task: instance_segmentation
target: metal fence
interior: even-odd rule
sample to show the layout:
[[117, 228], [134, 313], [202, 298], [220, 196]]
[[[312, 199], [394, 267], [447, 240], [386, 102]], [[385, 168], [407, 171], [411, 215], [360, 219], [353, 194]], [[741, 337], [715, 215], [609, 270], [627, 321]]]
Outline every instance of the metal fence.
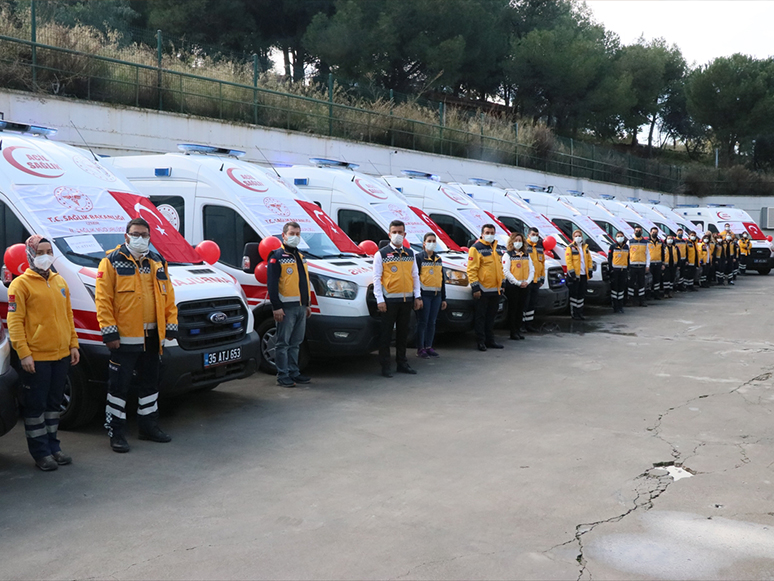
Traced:
[[327, 100], [258, 87], [258, 71], [255, 65], [252, 85], [205, 77], [166, 68], [160, 41], [155, 63], [145, 53], [145, 63], [122, 60], [78, 50], [0, 35], [0, 86], [9, 88], [193, 115], [316, 134], [458, 157], [494, 162], [552, 173], [666, 192], [676, 192], [681, 176], [679, 167], [618, 153], [613, 150], [572, 140], [552, 137], [546, 147], [520, 143], [517, 125], [482, 115], [467, 118], [463, 129], [447, 126], [443, 103], [439, 104], [432, 123], [395, 115], [391, 106], [382, 112], [335, 102], [333, 79], [329, 77]]

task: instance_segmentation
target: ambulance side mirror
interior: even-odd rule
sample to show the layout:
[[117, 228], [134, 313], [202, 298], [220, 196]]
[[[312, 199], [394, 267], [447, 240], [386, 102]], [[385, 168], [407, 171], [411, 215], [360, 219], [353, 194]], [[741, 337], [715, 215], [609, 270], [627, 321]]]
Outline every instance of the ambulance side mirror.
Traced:
[[259, 243], [247, 243], [245, 246], [243, 251], [242, 268], [245, 273], [253, 274], [255, 268], [262, 260], [259, 251]]

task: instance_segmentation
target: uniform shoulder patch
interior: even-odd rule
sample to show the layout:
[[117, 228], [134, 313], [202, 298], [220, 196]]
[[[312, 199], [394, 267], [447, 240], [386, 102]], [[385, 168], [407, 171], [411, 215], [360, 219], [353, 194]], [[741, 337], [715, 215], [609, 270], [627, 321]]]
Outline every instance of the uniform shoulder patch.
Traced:
[[277, 262], [276, 258], [271, 258], [269, 262], [272, 264], [276, 263]]
[[99, 271], [97, 274], [97, 276], [98, 280], [99, 278], [103, 278], [104, 273], [103, 271]]

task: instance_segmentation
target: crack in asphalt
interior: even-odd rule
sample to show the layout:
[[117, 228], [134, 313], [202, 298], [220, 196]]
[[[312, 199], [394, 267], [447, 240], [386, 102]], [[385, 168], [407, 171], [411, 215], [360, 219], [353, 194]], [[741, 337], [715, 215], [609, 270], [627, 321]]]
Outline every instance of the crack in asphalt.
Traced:
[[[771, 371], [765, 371], [731, 390], [701, 395], [691, 398], [680, 404], [669, 408], [658, 416], [654, 424], [645, 429], [670, 447], [672, 460], [654, 463], [652, 468], [646, 470], [634, 479], [636, 495], [630, 508], [619, 515], [590, 523], [581, 523], [576, 525], [574, 538], [547, 549], [544, 553], [548, 553], [557, 548], [575, 543], [579, 546], [576, 560], [580, 566], [577, 581], [586, 578], [590, 581], [594, 579], [588, 568], [588, 563], [584, 554], [583, 536], [591, 532], [600, 525], [619, 522], [639, 509], [650, 510], [653, 506], [655, 500], [663, 494], [674, 481], [671, 475], [658, 473], [668, 466], [679, 466], [693, 474], [703, 474], [687, 468], [681, 460], [681, 453], [673, 443], [661, 436], [661, 426], [663, 421], [671, 412], [684, 407], [695, 401], [712, 397], [735, 394], [741, 396], [747, 404], [758, 405], [762, 403], [761, 398], [756, 402], [749, 399], [740, 390], [755, 383], [767, 381], [774, 375]], [[728, 444], [739, 448], [742, 461], [731, 469], [736, 469], [751, 462], [744, 446], [755, 444], [762, 440], [751, 442]], [[699, 442], [685, 460], [698, 456], [699, 449], [706, 445], [706, 442]], [[757, 352], [774, 351], [765, 347]], [[774, 462], [766, 468], [774, 469]]]

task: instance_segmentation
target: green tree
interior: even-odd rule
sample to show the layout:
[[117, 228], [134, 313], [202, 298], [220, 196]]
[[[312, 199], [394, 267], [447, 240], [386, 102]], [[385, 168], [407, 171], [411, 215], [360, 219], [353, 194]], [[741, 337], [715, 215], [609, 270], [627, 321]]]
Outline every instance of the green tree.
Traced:
[[721, 57], [694, 72], [687, 87], [688, 110], [697, 122], [711, 127], [713, 140], [722, 150], [725, 164], [731, 165], [734, 161], [739, 148], [750, 149], [751, 141], [759, 134], [771, 133], [774, 128], [774, 59], [758, 60], [742, 54], [735, 54], [729, 57]]

